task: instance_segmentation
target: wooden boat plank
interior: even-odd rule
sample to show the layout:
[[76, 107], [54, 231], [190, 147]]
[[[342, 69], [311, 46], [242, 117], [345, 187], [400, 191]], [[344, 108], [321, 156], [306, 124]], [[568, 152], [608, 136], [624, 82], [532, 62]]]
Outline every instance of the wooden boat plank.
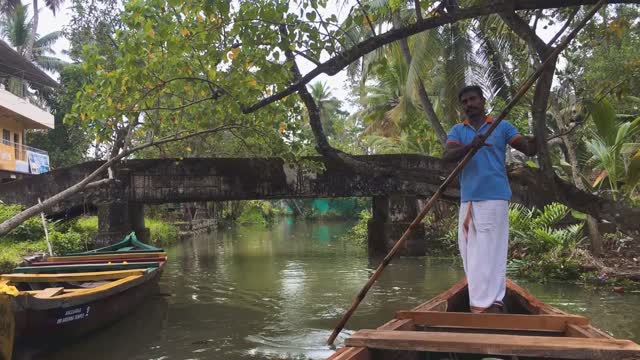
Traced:
[[[33, 297], [16, 297], [15, 299], [19, 301], [21, 307], [37, 310], [43, 310], [55, 308], [62, 308], [80, 305], [99, 300], [116, 294], [160, 276], [162, 268], [147, 271], [142, 275], [131, 280], [114, 284], [112, 282], [110, 287], [101, 291], [94, 291], [90, 293], [86, 292], [80, 296], [67, 296], [44, 300]], [[98, 288], [84, 289], [75, 293], [81, 293], [85, 290], [93, 290]]]
[[415, 329], [415, 325], [413, 320], [411, 319], [394, 319], [390, 321], [389, 321], [376, 329], [383, 330], [413, 330]]
[[509, 291], [516, 294], [520, 298], [526, 300], [535, 311], [532, 311], [532, 313], [537, 314], [553, 314], [566, 315], [567, 313], [547, 304], [536, 298], [521, 287], [509, 279], [506, 280], [507, 284], [506, 286]]
[[119, 259], [134, 258], [150, 258], [154, 257], [167, 256], [166, 252], [162, 251], [153, 251], [151, 252], [146, 252], [124, 253], [116, 253], [112, 254], [108, 253], [102, 253], [87, 255], [78, 255], [58, 256], [48, 257], [45, 261], [51, 262], [60, 261], [83, 260], [89, 260], [105, 258], [115, 258]]
[[[339, 350], [335, 353], [328, 359], [335, 360], [369, 360], [371, 356], [369, 352], [366, 348], [356, 347], [346, 347]], [[378, 327], [377, 329], [384, 330], [415, 330], [415, 326], [413, 320], [409, 319], [393, 319]], [[351, 349], [343, 355], [339, 357], [334, 358], [339, 351], [346, 351], [342, 349]]]
[[436, 308], [440, 308], [443, 306], [442, 301], [448, 302], [450, 298], [454, 297], [456, 295], [461, 291], [464, 290], [467, 285], [466, 277], [456, 283], [451, 288], [429, 300], [424, 303], [419, 305], [412, 310], [417, 311], [427, 311], [436, 310]]
[[24, 274], [20, 273], [12, 274], [5, 274], [0, 276], [1, 279], [10, 281], [14, 283], [21, 282], [58, 282], [81, 281], [96, 281], [118, 279], [134, 275], [141, 275], [146, 271], [142, 269], [135, 270], [122, 270], [98, 272], [76, 273], [52, 274]]
[[371, 360], [371, 356], [370, 352], [367, 348], [357, 347], [345, 347], [340, 349], [330, 356], [327, 360]]
[[82, 291], [67, 293], [55, 297], [55, 299], [62, 299], [78, 297], [85, 297], [89, 295], [97, 294], [105, 292], [110, 289], [115, 288], [121, 285], [139, 278], [143, 275], [141, 273], [136, 275], [131, 275], [114, 281], [103, 285], [88, 289], [82, 289]]
[[528, 330], [513, 330], [491, 329], [461, 327], [427, 326], [419, 327], [421, 331], [447, 333], [468, 333], [485, 334], [508, 335], [536, 336], [559, 337], [565, 336], [565, 332], [561, 331], [552, 331], [544, 330], [546, 331]]
[[119, 263], [126, 262], [130, 263], [139, 262], [147, 262], [166, 261], [167, 259], [166, 257], [144, 258], [133, 258], [123, 259], [114, 257], [112, 258], [97, 259], [87, 260], [80, 260], [58, 261], [53, 262], [49, 261], [38, 262], [30, 263], [30, 266], [49, 266], [58, 265], [91, 264], [102, 264], [110, 262], [115, 263]]
[[371, 349], [379, 349], [413, 351], [427, 351], [465, 353], [514, 356], [543, 357], [566, 359], [600, 360], [605, 359], [628, 359], [640, 356], [640, 346], [628, 340], [621, 340], [597, 338], [577, 338], [533, 336], [456, 333], [422, 332], [417, 331], [360, 330], [345, 341], [346, 346], [367, 347]]
[[42, 266], [37, 266], [19, 267], [15, 269], [15, 273], [31, 273], [35, 274], [40, 273], [55, 273], [78, 272], [106, 271], [152, 268], [159, 266], [159, 262], [138, 262], [136, 263], [125, 263], [97, 264], [82, 264], [64, 265]]
[[596, 338], [604, 338], [613, 339], [613, 337], [609, 335], [598, 329], [591, 326], [581, 326], [577, 325], [569, 324], [565, 332], [565, 336], [570, 337]]
[[63, 287], [50, 287], [52, 288], [47, 288], [43, 290], [37, 292], [34, 296], [41, 299], [50, 298], [59, 294], [63, 293], [64, 289]]
[[[34, 296], [41, 292], [43, 290], [29, 290], [25, 291], [22, 291], [19, 293], [24, 294], [29, 294]], [[83, 291], [87, 289], [66, 289], [66, 287], [63, 291], [63, 293], [69, 293]]]
[[44, 310], [60, 308], [65, 308], [82, 305], [114, 295], [141, 284], [147, 281], [158, 274], [156, 270], [155, 272], [120, 279], [108, 284], [95, 288], [66, 293], [49, 299], [40, 299], [30, 295], [20, 296], [14, 297], [14, 301], [17, 307], [26, 310]]
[[154, 249], [134, 249], [125, 251], [115, 250], [111, 251], [89, 252], [73, 253], [61, 255], [65, 257], [70, 256], [92, 256], [106, 254], [111, 254], [109, 255], [125, 253], [123, 254], [132, 253], [139, 253], [141, 254], [155, 252], [160, 252], [164, 250], [160, 248]]
[[460, 327], [482, 329], [515, 330], [549, 331], [560, 332], [564, 332], [566, 328], [567, 324], [586, 325], [590, 322], [585, 317], [573, 315], [530, 315], [508, 314], [478, 314], [455, 312], [419, 311], [400, 311], [396, 313], [396, 319], [411, 319], [416, 325], [431, 326]]

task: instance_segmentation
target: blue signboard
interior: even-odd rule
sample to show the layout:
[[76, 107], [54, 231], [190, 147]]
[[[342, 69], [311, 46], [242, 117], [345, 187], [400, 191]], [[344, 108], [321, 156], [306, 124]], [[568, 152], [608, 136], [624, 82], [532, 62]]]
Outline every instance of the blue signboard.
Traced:
[[27, 151], [27, 155], [28, 159], [30, 173], [35, 174], [40, 174], [45, 173], [49, 171], [49, 158], [48, 154], [37, 153], [31, 151]]

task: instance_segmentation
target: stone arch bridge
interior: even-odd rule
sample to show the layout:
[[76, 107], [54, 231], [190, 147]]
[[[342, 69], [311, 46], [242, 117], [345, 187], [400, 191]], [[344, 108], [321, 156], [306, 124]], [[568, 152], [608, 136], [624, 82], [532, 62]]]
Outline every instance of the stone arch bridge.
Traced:
[[[420, 181], [406, 181], [391, 177], [372, 177], [358, 174], [348, 167], [326, 162], [320, 157], [307, 158], [300, 164], [289, 164], [278, 158], [199, 158], [128, 160], [120, 163], [115, 171], [115, 181], [104, 187], [87, 190], [60, 203], [48, 211], [48, 217], [74, 217], [88, 207], [97, 208], [99, 221], [98, 242], [105, 243], [121, 239], [123, 235], [133, 230], [144, 238], [146, 233], [144, 222], [144, 204], [262, 199], [355, 197], [372, 197], [373, 217], [369, 224], [369, 248], [371, 253], [381, 253], [387, 251], [415, 217], [418, 211], [416, 198], [425, 198], [433, 193], [452, 168], [437, 158], [415, 155], [370, 155], [355, 157], [361, 160], [385, 166], [412, 170], [425, 175]], [[30, 206], [63, 190], [80, 181], [104, 162], [93, 161], [0, 185], [0, 201]], [[407, 244], [403, 254], [412, 255], [425, 254], [426, 245], [423, 232], [417, 231]], [[458, 185], [453, 183], [444, 198], [453, 201], [458, 199]], [[513, 190], [517, 200], [518, 191]]]

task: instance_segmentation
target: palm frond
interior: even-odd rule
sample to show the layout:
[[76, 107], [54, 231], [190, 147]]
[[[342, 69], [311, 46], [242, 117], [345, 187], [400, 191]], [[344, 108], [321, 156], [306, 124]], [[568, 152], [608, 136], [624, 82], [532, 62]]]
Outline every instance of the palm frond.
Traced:
[[546, 227], [553, 227], [565, 217], [566, 217], [569, 211], [568, 207], [562, 204], [558, 203], [553, 203], [545, 206], [542, 210], [537, 212], [537, 216], [535, 220], [535, 226]]
[[20, 53], [22, 48], [25, 44], [31, 29], [31, 21], [28, 17], [28, 5], [22, 5], [14, 8], [14, 10], [10, 13], [5, 15], [5, 18], [1, 21], [0, 25], [3, 37], [6, 38]]
[[62, 31], [54, 31], [36, 39], [34, 43], [34, 48], [41, 48], [50, 49], [52, 45], [54, 45], [56, 41], [62, 37]]
[[45, 3], [47, 7], [51, 10], [55, 17], [56, 14], [56, 11], [60, 8], [64, 1], [65, 0], [45, 0]]
[[0, 13], [7, 14], [11, 12], [16, 8], [21, 5], [21, 0], [0, 0]]
[[594, 122], [595, 123], [598, 135], [605, 141], [607, 145], [614, 145], [617, 131], [615, 111], [613, 107], [607, 99], [603, 99], [602, 101], [595, 103], [591, 105], [591, 117]]
[[39, 55], [35, 59], [35, 61], [38, 65], [46, 70], [60, 72], [64, 66], [68, 65], [69, 63], [61, 59], [55, 57]]
[[409, 94], [413, 93], [421, 81], [424, 86], [424, 80], [429, 78], [428, 73], [434, 69], [434, 64], [442, 52], [443, 46], [441, 40], [436, 31], [429, 31], [418, 34], [414, 37], [413, 46], [411, 53], [412, 57], [408, 72], [405, 88], [405, 92]]

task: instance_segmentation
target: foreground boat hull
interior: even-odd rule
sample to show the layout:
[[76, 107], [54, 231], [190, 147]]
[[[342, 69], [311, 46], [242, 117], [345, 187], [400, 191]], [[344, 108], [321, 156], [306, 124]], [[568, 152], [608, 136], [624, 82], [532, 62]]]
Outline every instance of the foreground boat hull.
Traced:
[[37, 308], [38, 304], [26, 304], [17, 298], [11, 300], [15, 326], [14, 349], [14, 359], [19, 359], [24, 350], [40, 349], [79, 337], [92, 332], [124, 317], [139, 306], [143, 301], [157, 290], [161, 269], [157, 269], [139, 278], [129, 287], [115, 294], [101, 297], [92, 301], [70, 301], [67, 306], [45, 309], [24, 308], [25, 305], [32, 305]]
[[508, 359], [592, 359], [596, 360], [623, 359], [640, 359], [640, 346], [629, 340], [618, 340], [590, 325], [587, 318], [568, 314], [537, 299], [511, 281], [507, 281], [507, 294], [505, 300], [510, 314], [473, 314], [469, 312], [468, 292], [464, 279], [445, 292], [409, 311], [398, 311], [394, 319], [374, 330], [359, 330], [345, 341], [346, 346], [331, 356], [329, 360], [371, 360], [375, 359], [404, 360], [433, 359], [437, 360], [448, 359], [454, 360], [491, 358]]

